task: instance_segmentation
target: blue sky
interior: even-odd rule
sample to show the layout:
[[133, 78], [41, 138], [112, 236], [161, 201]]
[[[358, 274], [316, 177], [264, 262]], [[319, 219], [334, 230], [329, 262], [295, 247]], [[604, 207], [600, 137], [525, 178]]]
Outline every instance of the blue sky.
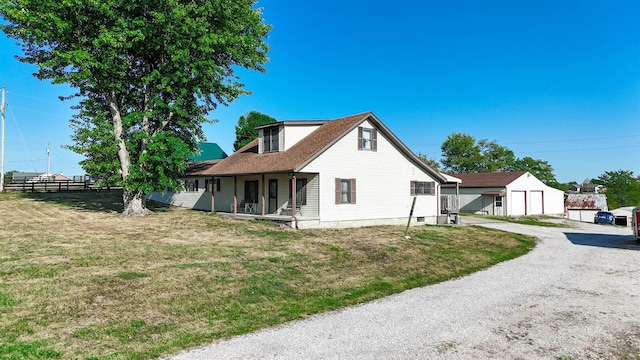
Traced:
[[[252, 95], [240, 98], [228, 107], [220, 107], [209, 115], [219, 122], [204, 126], [207, 141], [216, 142], [230, 154], [235, 137], [234, 128], [240, 116], [251, 110], [263, 112], [280, 120], [330, 119], [371, 110], [412, 150], [439, 159], [441, 143], [453, 132], [463, 132], [480, 139], [493, 140], [514, 151], [517, 157], [528, 156], [550, 162], [559, 182], [582, 181], [612, 170], [630, 170], [640, 176], [640, 1], [406, 1], [317, 1], [261, 0], [257, 6], [263, 7], [265, 20], [274, 26], [267, 43], [272, 47], [266, 73], [237, 71]], [[46, 171], [46, 146], [51, 143], [51, 171], [72, 175], [81, 174], [79, 156], [60, 147], [70, 141], [69, 119], [73, 113], [68, 102], [60, 102], [56, 96], [70, 94], [69, 88], [39, 81], [32, 77], [33, 67], [16, 61], [12, 56], [20, 51], [4, 35], [0, 40], [0, 86], [7, 87], [6, 170]]]

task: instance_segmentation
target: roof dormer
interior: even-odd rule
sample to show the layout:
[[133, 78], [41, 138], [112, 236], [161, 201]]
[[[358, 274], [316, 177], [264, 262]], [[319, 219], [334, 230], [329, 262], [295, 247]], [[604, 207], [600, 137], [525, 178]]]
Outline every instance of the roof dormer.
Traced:
[[309, 135], [327, 121], [283, 121], [281, 122], [256, 127], [259, 133], [259, 142], [258, 153], [284, 152]]
[[259, 127], [259, 153], [280, 152], [283, 148], [284, 137], [283, 134], [283, 127], [280, 123], [276, 123], [269, 126]]

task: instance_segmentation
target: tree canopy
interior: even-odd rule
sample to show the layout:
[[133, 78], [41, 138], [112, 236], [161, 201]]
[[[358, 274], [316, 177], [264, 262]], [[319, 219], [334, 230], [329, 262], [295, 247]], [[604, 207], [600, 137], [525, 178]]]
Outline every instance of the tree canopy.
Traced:
[[513, 151], [495, 142], [484, 139], [477, 141], [473, 136], [463, 133], [451, 133], [443, 143], [441, 147], [442, 153], [442, 158], [441, 162], [446, 172], [457, 173], [492, 172], [521, 171], [528, 171], [549, 186], [558, 186], [552, 167], [548, 162], [541, 160], [534, 159], [530, 157], [516, 158]]
[[608, 171], [602, 174], [597, 178], [592, 180], [594, 183], [605, 186], [608, 205], [610, 209], [626, 206], [640, 206], [640, 179], [635, 177], [632, 171], [619, 170], [617, 171]]
[[101, 177], [107, 182], [123, 186], [124, 214], [146, 214], [144, 195], [155, 190], [180, 189], [179, 178], [203, 136], [201, 125], [207, 121], [206, 115], [220, 104], [224, 105], [247, 93], [233, 69], [242, 68], [264, 71], [268, 49], [265, 40], [271, 27], [263, 22], [260, 9], [255, 8], [255, 0], [163, 0], [157, 1], [81, 0], [59, 1], [25, 0], [0, 0], [0, 15], [8, 22], [0, 27], [9, 37], [17, 40], [24, 53], [18, 60], [38, 66], [38, 71], [34, 75], [39, 79], [49, 79], [55, 84], [67, 83], [78, 92], [66, 98], [77, 96], [82, 99], [76, 108], [78, 112], [70, 122], [74, 132], [72, 149], [86, 157], [81, 164], [89, 175]]
[[259, 126], [265, 125], [276, 122], [276, 119], [265, 114], [255, 111], [251, 111], [240, 117], [238, 121], [238, 124], [235, 128], [236, 138], [234, 142], [234, 151], [236, 151], [244, 146], [258, 137], [258, 132], [255, 128]]
[[436, 170], [439, 170], [440, 166], [439, 162], [436, 159], [428, 157], [428, 155], [424, 153], [420, 152], [419, 152], [415, 155], [432, 168]]

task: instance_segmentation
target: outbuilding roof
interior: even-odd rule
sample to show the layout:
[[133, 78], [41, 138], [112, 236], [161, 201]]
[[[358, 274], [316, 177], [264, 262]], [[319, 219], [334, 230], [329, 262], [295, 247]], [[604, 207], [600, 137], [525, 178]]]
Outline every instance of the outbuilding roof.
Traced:
[[213, 160], [224, 159], [228, 156], [217, 143], [201, 142], [199, 145], [199, 152], [193, 155], [191, 159], [192, 162], [200, 162]]
[[517, 171], [515, 172], [504, 172], [482, 173], [469, 173], [451, 174], [451, 176], [461, 179], [463, 181], [460, 185], [461, 188], [477, 188], [500, 187], [505, 187], [526, 173], [526, 171]]

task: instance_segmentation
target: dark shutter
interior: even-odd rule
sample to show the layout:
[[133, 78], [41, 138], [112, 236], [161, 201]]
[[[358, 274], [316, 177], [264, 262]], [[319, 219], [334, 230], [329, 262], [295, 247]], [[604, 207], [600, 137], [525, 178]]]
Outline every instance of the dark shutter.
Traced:
[[362, 150], [363, 148], [363, 129], [362, 127], [358, 127], [358, 150]]
[[372, 140], [371, 149], [373, 151], [377, 151], [377, 129], [373, 128], [371, 134], [372, 132], [372, 137], [371, 142]]
[[356, 203], [356, 179], [351, 179], [351, 203], [354, 204]]
[[335, 178], [335, 204], [340, 204], [341, 202], [341, 179], [339, 178]]

